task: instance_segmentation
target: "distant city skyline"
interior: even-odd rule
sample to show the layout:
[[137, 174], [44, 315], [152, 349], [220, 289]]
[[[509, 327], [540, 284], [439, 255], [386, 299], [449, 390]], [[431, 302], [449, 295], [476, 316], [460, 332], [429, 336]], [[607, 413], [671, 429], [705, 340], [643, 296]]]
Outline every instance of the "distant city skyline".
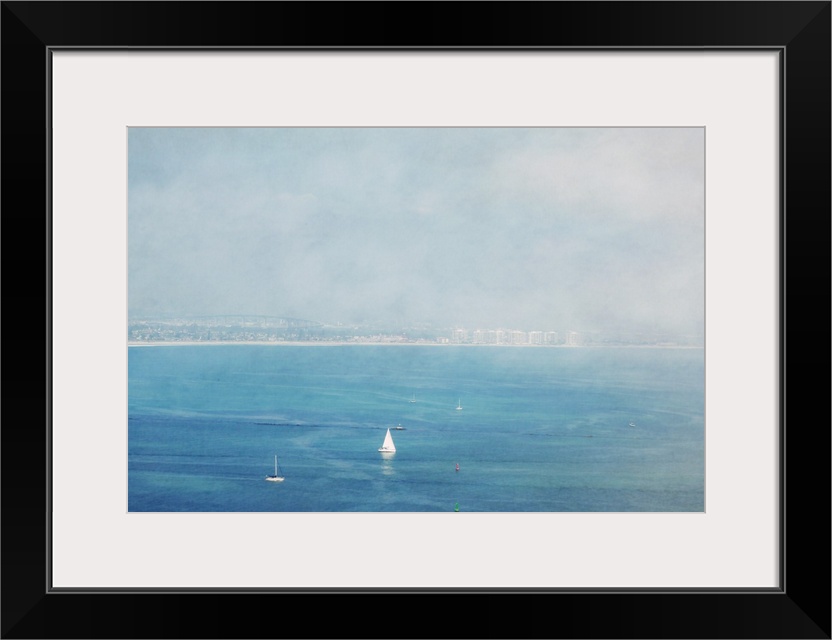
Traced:
[[394, 328], [368, 325], [329, 325], [300, 319], [259, 316], [201, 316], [176, 318], [132, 318], [128, 326], [128, 340], [130, 344], [209, 343], [254, 343], [271, 344], [288, 343], [419, 344], [458, 345], [543, 346], [638, 346], [697, 347], [697, 336], [669, 335], [650, 333], [594, 332], [507, 328], [480, 328], [475, 329], [419, 326]]
[[129, 128], [128, 141], [128, 310], [130, 316], [258, 315], [301, 318], [326, 323], [466, 327], [604, 331], [704, 336], [704, 130], [700, 128], [275, 128]]

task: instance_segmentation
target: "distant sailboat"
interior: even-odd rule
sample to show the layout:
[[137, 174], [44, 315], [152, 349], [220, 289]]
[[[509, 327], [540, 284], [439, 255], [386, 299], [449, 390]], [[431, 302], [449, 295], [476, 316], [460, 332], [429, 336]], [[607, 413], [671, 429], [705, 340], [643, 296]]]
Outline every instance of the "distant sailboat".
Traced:
[[456, 463], [455, 470], [458, 472], [460, 469], [459, 465], [460, 464]]
[[410, 403], [415, 403], [416, 401], [415, 397], [415, 393], [414, 392], [412, 399], [411, 398]]
[[382, 445], [378, 450], [379, 452], [386, 453], [395, 453], [396, 449], [389, 428], [387, 430], [386, 436]]
[[274, 475], [270, 475], [266, 477], [266, 481], [275, 482], [284, 482], [284, 477], [280, 471], [277, 458], [275, 454], [275, 471]]
[[461, 411], [462, 409], [461, 402], [461, 398], [458, 403], [458, 405], [456, 409], [457, 411]]

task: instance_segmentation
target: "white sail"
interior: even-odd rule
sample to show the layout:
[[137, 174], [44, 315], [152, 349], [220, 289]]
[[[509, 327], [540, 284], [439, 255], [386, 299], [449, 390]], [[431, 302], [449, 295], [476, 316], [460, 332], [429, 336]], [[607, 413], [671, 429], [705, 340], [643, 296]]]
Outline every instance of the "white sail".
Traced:
[[393, 442], [392, 436], [389, 427], [382, 445], [377, 451], [383, 452], [387, 452], [394, 453], [396, 450], [395, 446]]
[[275, 482], [283, 482], [284, 478], [280, 471], [276, 454], [275, 457], [275, 471], [274, 475], [270, 475], [266, 477], [266, 481]]

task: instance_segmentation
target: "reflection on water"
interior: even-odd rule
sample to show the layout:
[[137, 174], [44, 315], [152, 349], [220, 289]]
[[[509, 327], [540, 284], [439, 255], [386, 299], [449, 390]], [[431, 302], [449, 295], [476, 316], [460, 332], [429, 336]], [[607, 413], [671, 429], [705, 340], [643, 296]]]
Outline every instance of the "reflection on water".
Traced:
[[387, 476], [391, 476], [395, 475], [395, 470], [393, 466], [393, 460], [395, 456], [395, 453], [389, 453], [381, 452], [382, 464], [382, 471], [383, 475]]

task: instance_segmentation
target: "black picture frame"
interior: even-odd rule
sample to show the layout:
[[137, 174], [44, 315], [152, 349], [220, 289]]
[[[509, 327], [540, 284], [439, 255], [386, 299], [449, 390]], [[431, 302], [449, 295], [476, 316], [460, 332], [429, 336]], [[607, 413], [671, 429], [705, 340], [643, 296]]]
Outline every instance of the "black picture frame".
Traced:
[[[2, 638], [178, 638], [329, 637], [830, 638], [830, 360], [830, 2], [658, 2], [412, 3], [172, 2], [2, 2], [2, 287], [3, 313], [2, 394], [2, 563]], [[220, 48], [467, 49], [744, 50], [779, 51], [781, 76], [780, 357], [781, 542], [779, 589], [592, 590], [381, 590], [233, 591], [229, 590], [54, 592], [49, 585], [48, 556], [50, 456], [50, 184], [49, 113], [50, 51], [67, 47], [91, 49], [147, 48], [201, 50]], [[317, 615], [307, 607], [321, 607], [323, 597], [333, 613]], [[395, 621], [384, 620], [384, 606], [390, 606]]]

